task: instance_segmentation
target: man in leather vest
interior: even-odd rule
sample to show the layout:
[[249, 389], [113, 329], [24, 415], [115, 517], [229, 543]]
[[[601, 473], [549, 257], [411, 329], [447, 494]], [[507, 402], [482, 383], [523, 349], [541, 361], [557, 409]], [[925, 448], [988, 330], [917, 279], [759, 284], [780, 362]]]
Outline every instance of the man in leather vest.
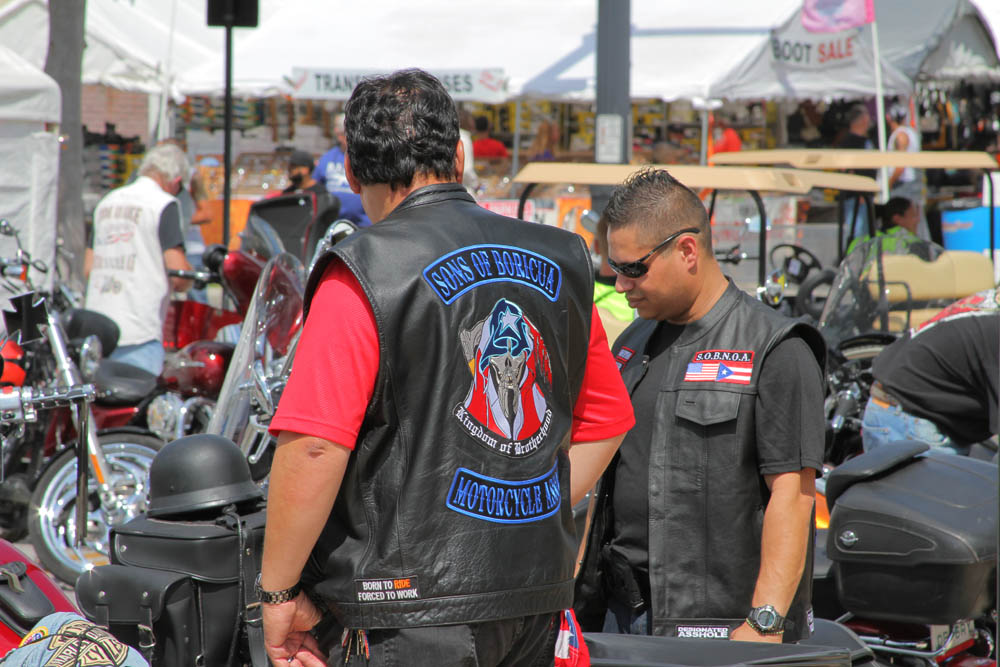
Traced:
[[645, 170], [615, 190], [603, 215], [608, 221], [609, 262], [618, 275], [617, 286], [640, 316], [617, 340], [613, 352], [632, 397], [637, 422], [602, 481], [594, 527], [578, 589], [577, 612], [585, 629], [644, 634], [764, 641], [796, 641], [810, 633], [811, 553], [815, 478], [821, 468], [824, 442], [822, 373], [823, 344], [817, 330], [781, 316], [738, 289], [722, 272], [713, 255], [708, 217], [698, 197], [663, 170]]
[[[262, 602], [266, 649], [274, 662], [302, 665], [338, 664], [515, 665], [552, 664], [556, 613], [571, 606], [577, 542], [571, 508], [597, 480], [635, 419], [592, 303], [591, 266], [583, 239], [558, 229], [512, 220], [481, 209], [461, 184], [464, 157], [455, 105], [438, 79], [416, 69], [361, 81], [346, 106], [347, 176], [374, 224], [335, 246], [314, 268], [306, 290], [307, 317], [290, 378], [271, 428], [279, 437], [270, 478], [267, 526], [258, 594]], [[310, 634], [323, 612], [343, 628], [332, 651]]]

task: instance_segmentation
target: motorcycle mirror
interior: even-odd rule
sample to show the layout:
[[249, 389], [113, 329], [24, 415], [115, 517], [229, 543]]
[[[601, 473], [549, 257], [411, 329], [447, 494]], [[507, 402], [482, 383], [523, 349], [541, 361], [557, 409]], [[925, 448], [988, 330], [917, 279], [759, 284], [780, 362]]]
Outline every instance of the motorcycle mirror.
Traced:
[[0, 235], [7, 236], [11, 237], [16, 236], [16, 231], [13, 226], [6, 218], [0, 220]]

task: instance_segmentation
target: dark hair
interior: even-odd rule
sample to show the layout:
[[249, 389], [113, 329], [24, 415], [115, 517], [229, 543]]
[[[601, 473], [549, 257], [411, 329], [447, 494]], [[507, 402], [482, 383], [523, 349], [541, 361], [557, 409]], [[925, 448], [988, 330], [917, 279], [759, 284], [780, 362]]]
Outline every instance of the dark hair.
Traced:
[[643, 240], [651, 244], [659, 243], [669, 235], [686, 227], [698, 227], [701, 247], [710, 254], [712, 249], [710, 224], [706, 209], [696, 194], [669, 174], [665, 169], [645, 168], [629, 176], [623, 184], [615, 188], [602, 215], [610, 230], [634, 226]]
[[415, 174], [432, 175], [444, 180], [454, 180], [456, 147], [459, 140], [458, 109], [439, 79], [419, 69], [406, 69], [386, 75], [363, 79], [355, 88], [346, 106], [345, 130], [348, 156], [354, 176], [363, 185], [387, 184], [394, 190], [411, 186]]
[[489, 131], [490, 122], [486, 116], [477, 116], [474, 121], [475, 127], [475, 131], [480, 133]]
[[888, 229], [894, 226], [893, 219], [896, 216], [902, 216], [914, 204], [910, 199], [903, 197], [891, 197], [882, 207], [882, 213], [881, 217], [882, 223], [882, 229]]

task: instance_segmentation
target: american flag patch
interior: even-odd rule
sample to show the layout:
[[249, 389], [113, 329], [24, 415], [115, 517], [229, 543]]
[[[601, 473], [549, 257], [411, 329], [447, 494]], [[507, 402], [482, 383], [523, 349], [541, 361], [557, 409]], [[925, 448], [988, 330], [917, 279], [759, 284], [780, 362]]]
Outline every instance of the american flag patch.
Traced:
[[617, 354], [615, 358], [617, 366], [619, 370], [635, 355], [635, 351], [624, 346]]
[[704, 350], [695, 354], [692, 360], [688, 365], [684, 377], [684, 381], [701, 382], [719, 382], [741, 384], [750, 384], [753, 371], [753, 351], [739, 350]]

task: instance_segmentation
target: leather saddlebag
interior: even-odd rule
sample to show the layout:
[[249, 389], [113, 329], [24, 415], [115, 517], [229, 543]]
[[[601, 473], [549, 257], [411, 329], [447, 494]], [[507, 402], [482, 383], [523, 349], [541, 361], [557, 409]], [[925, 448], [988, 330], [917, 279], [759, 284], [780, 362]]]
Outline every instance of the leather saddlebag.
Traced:
[[[224, 514], [199, 520], [153, 519], [143, 515], [111, 530], [111, 559], [113, 567], [136, 572], [139, 577], [151, 571], [167, 572], [189, 580], [196, 599], [201, 656], [198, 661], [162, 662], [165, 666], [202, 664], [223, 666], [247, 664], [266, 665], [259, 608], [254, 590], [254, 582], [260, 570], [265, 518], [264, 510], [239, 515], [232, 508]], [[165, 638], [154, 628], [157, 645]], [[184, 635], [170, 640], [184, 641]]]
[[198, 619], [195, 584], [188, 576], [178, 573], [114, 565], [106, 565], [84, 572], [79, 578], [75, 589], [78, 603], [87, 618], [110, 631], [118, 640], [138, 649], [153, 667], [201, 664], [203, 633]]

